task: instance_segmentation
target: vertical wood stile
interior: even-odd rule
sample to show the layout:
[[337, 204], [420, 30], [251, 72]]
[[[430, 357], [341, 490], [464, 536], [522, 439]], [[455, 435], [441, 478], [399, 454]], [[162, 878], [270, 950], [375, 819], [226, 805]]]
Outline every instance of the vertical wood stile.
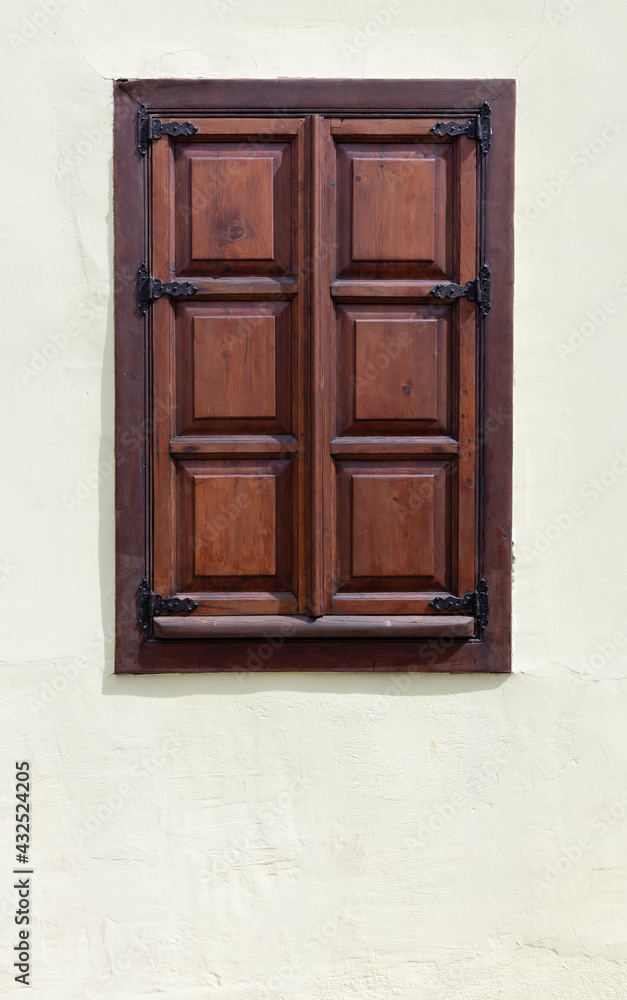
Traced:
[[[459, 352], [458, 361], [459, 383], [459, 432], [457, 545], [458, 555], [457, 592], [460, 596], [476, 587], [477, 538], [476, 514], [477, 496], [477, 433], [476, 420], [477, 408], [476, 353], [477, 330], [480, 319], [480, 306], [464, 298], [459, 301]], [[466, 142], [459, 145], [460, 243], [460, 269], [459, 282], [463, 284], [477, 277], [480, 264], [477, 251], [477, 143]]]
[[[147, 320], [152, 350], [152, 418], [147, 432], [152, 434], [153, 488], [153, 588], [157, 593], [170, 594], [175, 591], [176, 545], [175, 516], [176, 512], [175, 483], [175, 467], [169, 452], [169, 440], [175, 429], [176, 410], [174, 396], [174, 311], [176, 307], [167, 296], [150, 304]], [[151, 259], [148, 263], [150, 272], [156, 277], [169, 281], [174, 274], [174, 230], [172, 217], [174, 197], [174, 176], [170, 144], [166, 139], [151, 145], [152, 228], [151, 233]]]
[[324, 548], [325, 452], [324, 430], [325, 416], [325, 382], [324, 321], [327, 292], [324, 285], [324, 203], [323, 199], [324, 143], [324, 118], [314, 114], [310, 119], [311, 141], [311, 201], [310, 205], [311, 235], [310, 260], [311, 264], [310, 287], [311, 392], [310, 459], [310, 590], [309, 613], [316, 617], [324, 614], [325, 596], [325, 571], [323, 555]]

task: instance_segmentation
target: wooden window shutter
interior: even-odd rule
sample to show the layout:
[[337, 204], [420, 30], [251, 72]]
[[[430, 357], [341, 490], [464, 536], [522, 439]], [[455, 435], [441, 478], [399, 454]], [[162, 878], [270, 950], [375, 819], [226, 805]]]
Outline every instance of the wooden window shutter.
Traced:
[[[117, 670], [509, 670], [510, 646], [511, 355], [513, 88], [510, 82], [302, 81], [257, 83], [135, 82], [116, 87], [116, 189], [118, 517]], [[142, 445], [130, 458], [123, 439], [133, 422], [142, 423]], [[142, 262], [137, 303], [127, 273]], [[136, 115], [140, 149], [129, 147], [129, 134]], [[131, 329], [142, 333], [134, 347], [128, 341]]]

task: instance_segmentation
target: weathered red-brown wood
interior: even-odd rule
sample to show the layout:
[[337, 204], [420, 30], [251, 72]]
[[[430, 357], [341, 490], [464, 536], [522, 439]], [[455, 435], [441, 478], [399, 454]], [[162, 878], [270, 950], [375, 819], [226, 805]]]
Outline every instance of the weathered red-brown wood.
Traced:
[[[513, 147], [514, 86], [508, 81], [229, 81], [135, 81], [116, 86], [116, 431], [120, 457], [116, 498], [118, 538], [116, 671], [129, 672], [223, 669], [508, 670], [510, 659], [511, 358]], [[143, 341], [133, 282], [139, 261], [149, 255], [143, 243], [145, 196], [151, 176], [152, 273], [161, 278], [193, 280], [200, 290], [191, 300], [153, 302], [148, 317], [149, 340]], [[436, 593], [469, 591], [483, 574], [490, 584], [490, 623], [479, 639], [468, 638], [468, 620], [453, 628], [454, 615], [435, 616], [428, 603]], [[485, 324], [477, 325], [477, 306], [467, 301], [436, 303], [428, 294], [434, 283], [472, 280], [482, 260], [493, 264], [493, 309]], [[137, 588], [142, 575], [163, 595], [193, 596], [200, 608], [189, 617], [156, 618], [152, 639], [137, 626]], [[154, 142], [144, 161], [134, 146], [136, 100], [163, 117], [192, 119], [199, 130], [194, 137]], [[463, 120], [486, 99], [493, 101], [493, 147], [486, 159], [466, 137], [436, 139], [428, 130], [440, 118]], [[280, 636], [269, 661], [241, 662], [258, 618], [263, 634]], [[392, 616], [392, 633], [401, 635], [410, 615], [428, 618], [420, 639], [378, 637], [376, 616]], [[245, 491], [250, 519], [232, 517], [216, 539], [204, 530], [215, 507], [238, 511]], [[225, 617], [216, 635], [247, 621], [243, 642], [203, 638], [212, 614]], [[306, 641], [283, 635], [279, 618], [293, 617]], [[381, 355], [390, 360], [373, 386], [366, 377]], [[151, 447], [130, 448], [134, 425]], [[407, 508], [404, 519], [387, 517], [398, 503]], [[301, 615], [322, 614], [317, 632]], [[476, 191], [481, 191], [482, 227], [478, 226]], [[247, 324], [249, 344], [236, 335]], [[395, 345], [402, 325], [407, 343]]]

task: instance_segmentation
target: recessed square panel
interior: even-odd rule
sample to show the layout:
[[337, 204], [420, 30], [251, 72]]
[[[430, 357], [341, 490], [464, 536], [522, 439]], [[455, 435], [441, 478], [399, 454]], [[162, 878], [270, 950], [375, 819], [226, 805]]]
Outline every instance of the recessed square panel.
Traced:
[[400, 577], [409, 576], [434, 576], [434, 522], [435, 500], [434, 477], [431, 473], [396, 476], [388, 475], [361, 475], [353, 479], [352, 576]]
[[421, 320], [390, 319], [355, 319], [355, 417], [359, 420], [419, 420], [436, 422], [438, 418], [438, 341], [437, 320], [433, 318]]
[[178, 276], [227, 278], [288, 276], [291, 272], [292, 247], [295, 207], [295, 189], [293, 144], [283, 136], [272, 139], [242, 136], [230, 140], [226, 138], [175, 143], [175, 194], [172, 217], [175, 234], [175, 271]]
[[337, 306], [337, 435], [407, 435], [451, 434], [452, 430], [451, 400], [454, 396], [451, 365], [454, 314], [449, 305], [435, 303], [413, 305], [383, 304], [345, 304]]
[[448, 460], [386, 460], [382, 458], [370, 460], [346, 460], [337, 462], [338, 559], [340, 570], [339, 592], [372, 592], [445, 589], [451, 577], [451, 487], [454, 464]]
[[194, 574], [201, 577], [274, 576], [276, 571], [276, 504], [275, 475], [214, 475], [196, 477], [194, 481]]
[[230, 260], [270, 260], [274, 257], [273, 205], [273, 188], [274, 162], [271, 157], [230, 156], [225, 153], [191, 158], [192, 256], [197, 259]]
[[435, 185], [435, 159], [425, 158], [377, 155], [366, 158], [355, 158], [352, 162], [352, 254], [355, 261], [433, 261], [435, 254], [434, 235]]
[[247, 315], [238, 315], [232, 313], [225, 316], [196, 316], [193, 320], [194, 419], [221, 418], [272, 418], [276, 416], [276, 383], [275, 315], [260, 316]]
[[294, 461], [292, 457], [273, 458], [233, 457], [220, 458], [188, 458], [175, 460], [177, 499], [176, 535], [177, 539], [177, 589], [183, 591], [202, 591], [206, 593], [249, 593], [275, 592], [294, 593], [292, 560], [293, 536], [292, 513], [293, 509]]
[[292, 426], [293, 358], [292, 302], [286, 301], [221, 301], [197, 302], [177, 301], [175, 317], [177, 415], [177, 434], [289, 434]]
[[335, 195], [337, 251], [334, 277], [370, 280], [450, 280], [455, 271], [455, 234], [459, 225], [456, 197], [456, 173], [452, 143], [435, 143], [422, 139], [416, 142], [362, 139], [336, 140], [336, 182]]

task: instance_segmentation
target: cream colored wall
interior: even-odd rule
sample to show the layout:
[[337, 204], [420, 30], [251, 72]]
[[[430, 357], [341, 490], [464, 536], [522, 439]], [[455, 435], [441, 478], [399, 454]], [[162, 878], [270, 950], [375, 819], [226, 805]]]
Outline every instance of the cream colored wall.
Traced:
[[[625, 171], [627, 131], [624, 5], [583, 0], [443, 0], [439, 3], [405, 0], [232, 0], [136, 3], [17, 0], [3, 8], [2, 58], [4, 207], [0, 221], [3, 321], [0, 588], [3, 670], [0, 853], [0, 979], [4, 996], [23, 988], [13, 982], [13, 761], [29, 758], [34, 774], [33, 997], [43, 1000], [235, 1000], [526, 999], [621, 1000], [627, 995], [627, 728], [625, 718], [627, 627], [625, 493], [627, 462], [625, 407], [627, 280]], [[110, 642], [113, 608], [111, 79], [119, 77], [268, 77], [277, 76], [515, 77], [518, 81], [517, 188], [515, 535], [515, 674], [510, 677], [307, 675], [113, 677]]]

